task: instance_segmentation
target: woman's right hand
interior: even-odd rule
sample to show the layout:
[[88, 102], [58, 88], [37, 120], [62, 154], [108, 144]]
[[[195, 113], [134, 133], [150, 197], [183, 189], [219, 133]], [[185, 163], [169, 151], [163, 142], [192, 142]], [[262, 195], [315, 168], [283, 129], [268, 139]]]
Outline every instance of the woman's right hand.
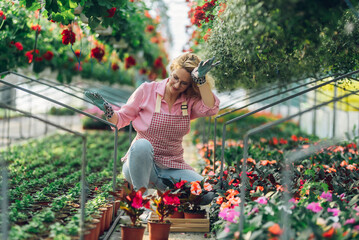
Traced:
[[90, 91], [85, 91], [84, 93], [86, 97], [90, 99], [93, 103], [96, 106], [105, 113], [107, 119], [111, 119], [114, 114], [114, 111], [112, 107], [99, 93]]

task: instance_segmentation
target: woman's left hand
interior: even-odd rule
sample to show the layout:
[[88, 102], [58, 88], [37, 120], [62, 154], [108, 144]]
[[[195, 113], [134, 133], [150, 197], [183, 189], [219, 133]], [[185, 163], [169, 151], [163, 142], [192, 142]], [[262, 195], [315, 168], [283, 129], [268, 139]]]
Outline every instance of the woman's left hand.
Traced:
[[213, 57], [205, 61], [201, 61], [198, 66], [198, 76], [199, 78], [203, 77], [214, 67], [220, 63], [220, 61], [215, 62], [217, 63], [212, 64], [215, 58], [216, 57]]

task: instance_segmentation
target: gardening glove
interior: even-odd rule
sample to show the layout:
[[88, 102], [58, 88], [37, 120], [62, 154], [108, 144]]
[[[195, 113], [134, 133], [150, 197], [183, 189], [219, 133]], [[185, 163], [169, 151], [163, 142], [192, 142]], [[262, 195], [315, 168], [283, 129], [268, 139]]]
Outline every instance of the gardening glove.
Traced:
[[90, 91], [85, 91], [84, 93], [86, 97], [88, 97], [93, 103], [95, 105], [101, 110], [104, 111], [106, 118], [109, 119], [114, 115], [114, 111], [112, 107], [99, 93]]
[[194, 82], [200, 85], [204, 84], [206, 82], [205, 75], [214, 67], [220, 63], [220, 61], [215, 62], [217, 63], [212, 64], [215, 58], [216, 57], [213, 57], [205, 61], [201, 61], [197, 67], [191, 72], [191, 76]]

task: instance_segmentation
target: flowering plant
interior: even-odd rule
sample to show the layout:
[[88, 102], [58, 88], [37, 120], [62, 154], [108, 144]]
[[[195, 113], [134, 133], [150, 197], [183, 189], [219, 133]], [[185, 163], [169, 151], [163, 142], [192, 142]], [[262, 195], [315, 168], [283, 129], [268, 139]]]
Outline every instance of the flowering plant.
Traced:
[[200, 212], [202, 211], [200, 206], [204, 196], [209, 192], [213, 190], [213, 189], [212, 185], [204, 180], [200, 181], [197, 181], [189, 182], [185, 180], [181, 180], [181, 181], [175, 183], [174, 185], [174, 189], [173, 193], [175, 194], [179, 194], [179, 197], [181, 202], [184, 206], [184, 211], [189, 212]]
[[167, 190], [167, 191], [163, 193], [159, 190], [157, 190], [157, 196], [152, 196], [153, 206], [155, 206], [155, 212], [158, 216], [159, 218], [159, 222], [163, 222], [165, 217], [167, 217], [178, 211], [178, 207], [180, 204], [180, 200], [176, 194], [171, 193], [171, 190]]
[[126, 214], [130, 217], [132, 224], [132, 226], [140, 226], [141, 222], [139, 221], [139, 217], [145, 210], [145, 208], [150, 209], [150, 198], [143, 197], [143, 193], [146, 189], [147, 188], [142, 188], [137, 191], [133, 189], [132, 185], [126, 182], [123, 186], [119, 198], [121, 200], [120, 205], [120, 209], [124, 210]]

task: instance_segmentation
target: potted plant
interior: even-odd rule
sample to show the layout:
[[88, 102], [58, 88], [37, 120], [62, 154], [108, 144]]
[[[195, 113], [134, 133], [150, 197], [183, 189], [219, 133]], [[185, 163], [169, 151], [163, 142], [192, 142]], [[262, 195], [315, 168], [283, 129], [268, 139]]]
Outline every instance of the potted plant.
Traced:
[[201, 205], [203, 201], [203, 197], [211, 191], [212, 191], [212, 185], [204, 180], [198, 181], [189, 182], [185, 180], [183, 180], [174, 184], [174, 189], [173, 194], [179, 194], [180, 201], [183, 207], [184, 215], [185, 218], [206, 218], [206, 210], [202, 209]]
[[132, 186], [127, 181], [123, 186], [121, 191], [119, 195], [120, 205], [120, 209], [124, 210], [125, 213], [130, 217], [131, 223], [130, 225], [125, 225], [121, 226], [121, 239], [135, 240], [139, 239], [140, 240], [143, 238], [145, 228], [140, 221], [139, 216], [144, 212], [146, 208], [150, 209], [150, 198], [143, 197], [143, 193], [144, 193], [146, 189], [142, 188], [137, 191], [134, 190]]
[[155, 212], [158, 216], [158, 220], [152, 220], [148, 221], [149, 240], [164, 240], [168, 239], [170, 230], [171, 222], [168, 220], [163, 220], [167, 217], [171, 215], [178, 210], [178, 206], [180, 205], [180, 199], [178, 198], [178, 194], [171, 193], [171, 190], [168, 190], [163, 193], [159, 189], [156, 196], [152, 196], [152, 200]]

